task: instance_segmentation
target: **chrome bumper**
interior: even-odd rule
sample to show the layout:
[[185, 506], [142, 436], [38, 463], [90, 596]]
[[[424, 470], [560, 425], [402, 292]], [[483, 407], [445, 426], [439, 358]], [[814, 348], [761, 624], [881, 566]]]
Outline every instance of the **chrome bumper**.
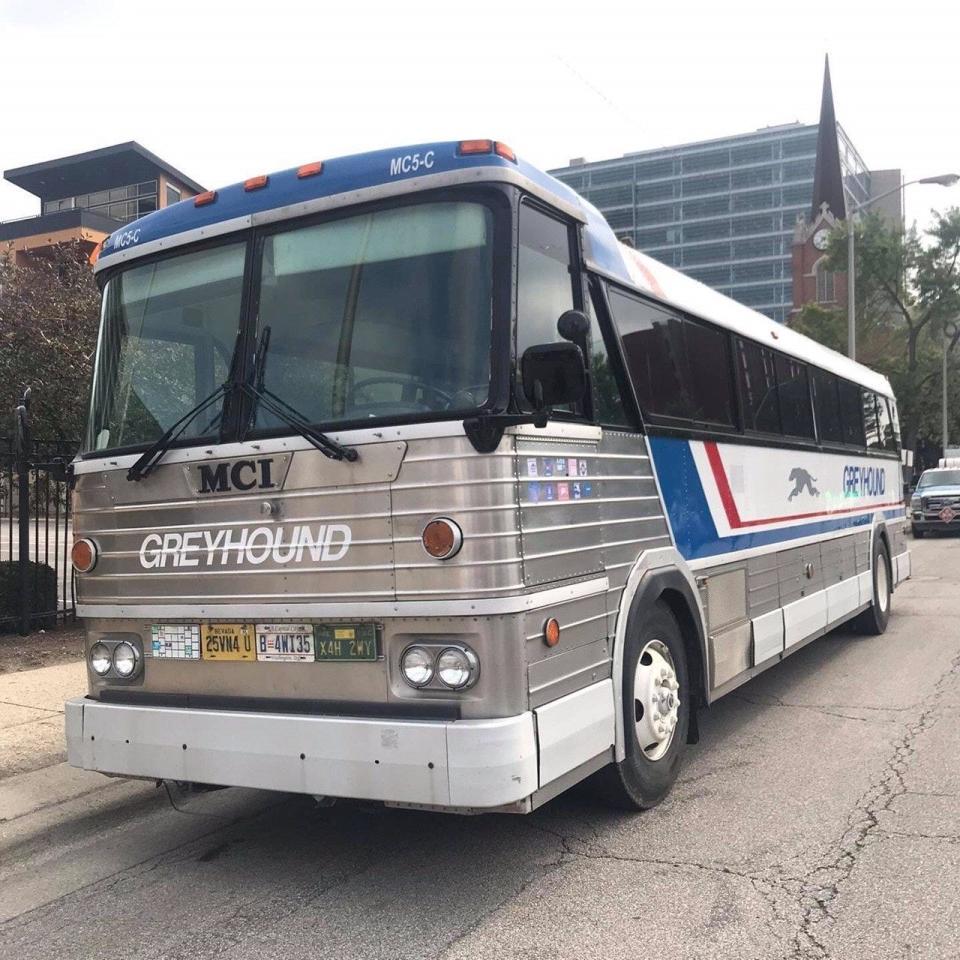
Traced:
[[319, 795], [455, 807], [493, 808], [530, 797], [538, 787], [537, 751], [532, 712], [500, 719], [443, 722], [307, 716], [106, 704], [83, 697], [66, 702], [65, 719], [69, 764], [110, 774], [246, 787]]

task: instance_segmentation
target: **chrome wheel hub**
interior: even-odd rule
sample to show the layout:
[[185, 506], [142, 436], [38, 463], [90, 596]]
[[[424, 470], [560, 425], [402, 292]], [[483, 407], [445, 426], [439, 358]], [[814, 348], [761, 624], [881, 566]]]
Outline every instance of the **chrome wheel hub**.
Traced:
[[667, 646], [659, 640], [651, 640], [643, 648], [637, 663], [634, 685], [634, 716], [637, 741], [647, 758], [654, 761], [659, 759], [669, 750], [679, 718], [679, 685], [673, 661]]

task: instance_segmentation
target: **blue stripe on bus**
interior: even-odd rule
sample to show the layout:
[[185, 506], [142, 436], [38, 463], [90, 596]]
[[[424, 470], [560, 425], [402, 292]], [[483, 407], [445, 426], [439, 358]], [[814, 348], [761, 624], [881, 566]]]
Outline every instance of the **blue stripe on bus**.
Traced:
[[[691, 560], [765, 546], [788, 545], [792, 540], [871, 525], [873, 514], [836, 517], [795, 526], [753, 531], [731, 536], [719, 536], [703, 491], [702, 482], [691, 452], [689, 441], [676, 438], [649, 437], [649, 443], [677, 548], [685, 559]], [[881, 510], [886, 519], [895, 519], [904, 517], [903, 507]]]

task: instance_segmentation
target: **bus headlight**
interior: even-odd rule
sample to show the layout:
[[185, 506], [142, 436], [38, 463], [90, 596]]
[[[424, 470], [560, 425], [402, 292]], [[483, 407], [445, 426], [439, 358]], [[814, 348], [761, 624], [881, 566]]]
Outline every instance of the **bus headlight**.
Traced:
[[442, 684], [454, 690], [463, 690], [475, 683], [479, 673], [479, 661], [473, 651], [466, 648], [456, 647], [448, 647], [441, 652], [437, 659], [437, 675]]
[[405, 650], [401, 658], [401, 671], [406, 681], [412, 686], [418, 688], [424, 686], [430, 682], [434, 675], [435, 668], [434, 663], [434, 658], [431, 652], [421, 646], [411, 646]]
[[89, 656], [92, 669], [100, 676], [106, 675], [111, 669], [112, 661], [110, 649], [103, 642], [98, 642], [91, 648]]
[[125, 641], [118, 644], [114, 650], [112, 660], [114, 669], [119, 676], [125, 679], [131, 677], [136, 672], [139, 662], [139, 655], [135, 647], [131, 644]]

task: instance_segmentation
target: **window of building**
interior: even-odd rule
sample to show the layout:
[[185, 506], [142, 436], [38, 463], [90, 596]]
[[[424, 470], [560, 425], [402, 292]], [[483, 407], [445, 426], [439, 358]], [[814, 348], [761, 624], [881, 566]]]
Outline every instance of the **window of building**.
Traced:
[[814, 270], [816, 278], [816, 299], [818, 303], [831, 303], [835, 301], [835, 286], [834, 273], [826, 268], [825, 262], [822, 258], [815, 266]]
[[673, 314], [616, 290], [610, 290], [610, 300], [615, 323], [622, 340], [628, 368], [644, 415], [654, 421], [702, 426], [732, 427], [734, 423], [734, 409], [730, 371], [728, 337], [724, 330]]
[[[521, 384], [520, 362], [524, 351], [530, 346], [560, 341], [557, 325], [560, 315], [575, 306], [571, 270], [570, 233], [566, 224], [525, 203], [520, 207], [519, 224], [519, 253], [517, 287], [517, 325], [516, 336], [517, 382]], [[518, 390], [518, 402], [527, 409], [523, 387]]]
[[822, 443], [842, 443], [844, 439], [841, 417], [838, 377], [818, 368], [812, 368], [812, 382], [818, 435]]
[[180, 190], [176, 187], [169, 183], [165, 184], [165, 205], [170, 206], [180, 201], [182, 195]]
[[839, 387], [843, 433], [843, 439], [846, 444], [861, 447], [865, 446], [864, 420], [860, 386], [842, 379], [839, 382]]

